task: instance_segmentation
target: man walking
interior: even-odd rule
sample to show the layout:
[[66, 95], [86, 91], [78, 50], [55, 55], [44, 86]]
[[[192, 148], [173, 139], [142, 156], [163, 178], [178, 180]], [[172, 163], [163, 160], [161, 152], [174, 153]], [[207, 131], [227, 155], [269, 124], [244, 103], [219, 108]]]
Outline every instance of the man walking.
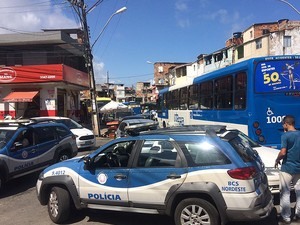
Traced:
[[276, 169], [281, 162], [282, 159], [282, 164], [280, 174], [280, 206], [281, 212], [282, 222], [290, 225], [291, 221], [290, 194], [291, 182], [293, 183], [296, 195], [296, 207], [295, 214], [296, 218], [300, 218], [300, 131], [295, 130], [295, 119], [292, 115], [288, 115], [284, 117], [283, 122], [284, 133], [281, 138], [281, 149], [277, 157], [275, 164]]

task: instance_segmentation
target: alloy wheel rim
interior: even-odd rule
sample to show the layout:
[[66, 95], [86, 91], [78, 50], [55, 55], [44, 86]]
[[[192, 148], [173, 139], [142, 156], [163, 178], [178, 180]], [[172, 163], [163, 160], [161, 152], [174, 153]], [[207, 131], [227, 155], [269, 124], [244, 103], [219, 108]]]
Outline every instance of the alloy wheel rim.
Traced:
[[201, 207], [197, 205], [189, 205], [182, 210], [181, 217], [181, 224], [200, 225], [207, 225], [211, 224], [211, 221], [208, 213]]

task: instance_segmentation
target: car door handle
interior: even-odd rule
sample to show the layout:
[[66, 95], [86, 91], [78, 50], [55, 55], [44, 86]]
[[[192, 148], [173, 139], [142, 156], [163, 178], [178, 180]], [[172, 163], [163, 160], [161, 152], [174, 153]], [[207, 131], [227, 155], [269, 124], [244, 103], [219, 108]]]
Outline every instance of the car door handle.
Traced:
[[115, 175], [114, 178], [117, 180], [122, 180], [127, 178], [127, 176], [122, 174], [117, 174], [119, 175]]
[[38, 150], [34, 149], [33, 149], [29, 152], [32, 153], [34, 153]]
[[181, 178], [181, 175], [171, 174], [172, 175], [168, 175], [167, 178], [172, 179], [177, 179]]

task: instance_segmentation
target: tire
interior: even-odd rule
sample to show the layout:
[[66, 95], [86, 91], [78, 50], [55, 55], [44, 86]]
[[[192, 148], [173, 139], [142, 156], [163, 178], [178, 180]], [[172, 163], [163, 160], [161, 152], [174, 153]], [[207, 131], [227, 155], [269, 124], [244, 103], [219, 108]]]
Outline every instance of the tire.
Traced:
[[[0, 191], [3, 189], [4, 180], [0, 173]], [[1, 172], [0, 172], [1, 173]]]
[[61, 223], [65, 222], [69, 217], [71, 204], [70, 203], [70, 196], [67, 190], [64, 189], [59, 187], [53, 187], [49, 195], [48, 204], [48, 213], [50, 218], [53, 222], [58, 224]]
[[191, 224], [196, 224], [203, 225], [201, 224], [214, 225], [219, 225], [220, 223], [219, 215], [216, 209], [212, 204], [205, 200], [197, 198], [189, 198], [181, 201], [176, 208], [174, 216], [175, 223], [176, 225]]
[[58, 157], [57, 162], [65, 161], [66, 160], [70, 159], [70, 156], [67, 151], [64, 151], [60, 153]]

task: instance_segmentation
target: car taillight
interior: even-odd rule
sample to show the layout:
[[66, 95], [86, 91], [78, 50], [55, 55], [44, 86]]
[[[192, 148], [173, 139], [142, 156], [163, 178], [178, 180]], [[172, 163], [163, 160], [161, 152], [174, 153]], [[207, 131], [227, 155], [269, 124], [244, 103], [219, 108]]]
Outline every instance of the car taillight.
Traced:
[[257, 172], [258, 171], [254, 168], [256, 167], [245, 167], [243, 168], [238, 168], [227, 171], [227, 172], [231, 178], [238, 179], [244, 180], [251, 179], [256, 176]]

